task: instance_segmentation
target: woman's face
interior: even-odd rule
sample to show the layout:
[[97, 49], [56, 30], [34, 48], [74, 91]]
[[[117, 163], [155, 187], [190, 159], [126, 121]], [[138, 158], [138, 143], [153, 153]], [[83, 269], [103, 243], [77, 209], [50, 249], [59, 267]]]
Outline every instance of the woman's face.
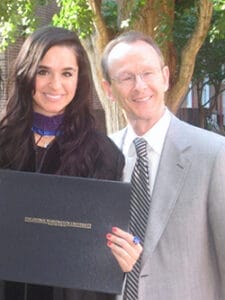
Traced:
[[52, 116], [57, 115], [63, 113], [66, 107], [72, 100], [76, 92], [78, 79], [78, 72], [79, 72], [77, 59], [73, 48], [66, 46], [52, 46], [47, 52], [41, 61], [40, 61], [35, 79], [35, 91], [33, 95], [33, 107], [34, 111], [47, 116]]

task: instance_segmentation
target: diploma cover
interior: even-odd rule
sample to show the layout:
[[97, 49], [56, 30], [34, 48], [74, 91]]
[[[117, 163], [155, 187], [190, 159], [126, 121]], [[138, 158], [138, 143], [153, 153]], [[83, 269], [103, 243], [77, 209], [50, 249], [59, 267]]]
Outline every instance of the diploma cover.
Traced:
[[116, 260], [107, 246], [106, 234], [111, 232], [113, 225], [128, 231], [130, 184], [122, 182], [73, 177], [4, 170], [0, 170], [0, 278], [6, 280], [61, 287], [103, 292], [115, 294], [121, 293], [123, 280], [123, 274]]

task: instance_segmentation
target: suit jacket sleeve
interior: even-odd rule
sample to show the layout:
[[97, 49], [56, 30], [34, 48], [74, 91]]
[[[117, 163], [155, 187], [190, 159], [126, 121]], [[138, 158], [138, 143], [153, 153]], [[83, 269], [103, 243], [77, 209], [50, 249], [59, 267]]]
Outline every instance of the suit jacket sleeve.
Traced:
[[208, 209], [209, 217], [209, 225], [212, 232], [213, 246], [214, 244], [215, 249], [217, 265], [219, 270], [220, 278], [219, 278], [222, 291], [221, 299], [225, 299], [225, 146], [222, 146], [215, 160], [214, 167], [211, 174], [211, 179], [209, 187]]

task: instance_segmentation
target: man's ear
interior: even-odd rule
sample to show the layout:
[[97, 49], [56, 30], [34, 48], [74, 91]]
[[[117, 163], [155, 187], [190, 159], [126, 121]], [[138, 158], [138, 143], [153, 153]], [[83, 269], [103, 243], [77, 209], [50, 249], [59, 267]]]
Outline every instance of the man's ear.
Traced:
[[164, 66], [162, 70], [164, 81], [165, 86], [164, 91], [166, 92], [168, 90], [169, 86], [169, 80], [170, 74], [168, 66]]
[[109, 100], [110, 99], [111, 101], [115, 101], [115, 100], [113, 96], [111, 84], [106, 80], [104, 78], [102, 81], [102, 87], [105, 93]]

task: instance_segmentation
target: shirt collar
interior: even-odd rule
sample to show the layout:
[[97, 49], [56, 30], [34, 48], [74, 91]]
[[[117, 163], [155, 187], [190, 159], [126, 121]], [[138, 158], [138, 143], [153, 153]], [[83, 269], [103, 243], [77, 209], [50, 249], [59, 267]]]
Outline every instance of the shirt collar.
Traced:
[[[166, 107], [164, 114], [156, 124], [142, 136], [142, 137], [146, 139], [150, 148], [160, 155], [162, 151], [163, 146], [166, 134], [170, 123], [171, 115], [168, 109]], [[135, 154], [135, 148], [133, 144], [133, 141], [137, 136], [133, 129], [130, 123], [127, 127], [127, 129], [123, 147], [123, 153], [127, 156], [134, 156]]]

